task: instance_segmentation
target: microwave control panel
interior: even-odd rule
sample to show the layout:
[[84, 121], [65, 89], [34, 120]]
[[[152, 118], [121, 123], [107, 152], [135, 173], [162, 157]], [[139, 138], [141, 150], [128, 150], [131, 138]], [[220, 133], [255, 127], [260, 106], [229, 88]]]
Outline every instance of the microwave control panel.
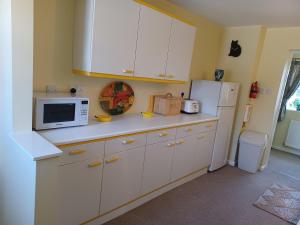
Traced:
[[88, 120], [88, 116], [89, 104], [88, 100], [82, 100], [81, 103], [81, 107], [80, 111], [81, 119], [84, 120]]

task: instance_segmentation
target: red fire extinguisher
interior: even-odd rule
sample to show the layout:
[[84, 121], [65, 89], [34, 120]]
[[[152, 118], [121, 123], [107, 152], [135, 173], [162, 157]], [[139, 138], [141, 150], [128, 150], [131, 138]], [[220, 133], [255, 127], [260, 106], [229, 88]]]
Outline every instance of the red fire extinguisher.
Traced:
[[258, 86], [258, 82], [256, 81], [257, 82], [253, 82], [251, 86], [250, 93], [249, 97], [254, 99], [257, 98], [257, 95], [259, 91]]

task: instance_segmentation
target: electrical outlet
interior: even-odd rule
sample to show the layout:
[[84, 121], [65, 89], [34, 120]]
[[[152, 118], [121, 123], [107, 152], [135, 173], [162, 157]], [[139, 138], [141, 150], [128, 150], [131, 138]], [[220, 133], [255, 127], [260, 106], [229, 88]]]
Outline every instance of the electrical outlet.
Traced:
[[69, 90], [73, 88], [77, 89], [76, 90], [77, 95], [78, 94], [82, 94], [83, 92], [83, 87], [79, 85], [70, 85], [69, 88]]
[[57, 90], [56, 85], [47, 85], [46, 88], [46, 92], [49, 93], [55, 93]]

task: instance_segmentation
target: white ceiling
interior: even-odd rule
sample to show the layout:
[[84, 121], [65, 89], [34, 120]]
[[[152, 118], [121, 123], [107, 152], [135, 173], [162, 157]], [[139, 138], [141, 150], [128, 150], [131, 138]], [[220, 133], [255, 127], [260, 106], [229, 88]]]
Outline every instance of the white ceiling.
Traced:
[[219, 24], [226, 26], [237, 26], [258, 25], [262, 25], [274, 27], [289, 26], [300, 26], [300, 0], [170, 0], [171, 2], [193, 11], [204, 17], [205, 17]]

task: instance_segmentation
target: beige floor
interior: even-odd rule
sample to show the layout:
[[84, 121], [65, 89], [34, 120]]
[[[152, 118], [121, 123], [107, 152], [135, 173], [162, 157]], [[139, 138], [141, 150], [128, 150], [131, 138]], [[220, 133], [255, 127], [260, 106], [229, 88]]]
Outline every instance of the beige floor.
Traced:
[[272, 171], [277, 172], [285, 175], [290, 176], [293, 178], [300, 180], [300, 156], [298, 156], [288, 153], [285, 152], [272, 149], [270, 157], [269, 165], [269, 169], [274, 170]]
[[[105, 225], [287, 225], [288, 223], [268, 213], [253, 206], [253, 204], [264, 191], [274, 183], [284, 184], [294, 188], [300, 189], [300, 181], [289, 176], [294, 175], [296, 166], [291, 171], [289, 170], [282, 172], [280, 168], [285, 168], [287, 162], [285, 157], [281, 157], [280, 154], [272, 153], [270, 166], [265, 171], [254, 174], [250, 174], [233, 167], [226, 167], [216, 172], [205, 175], [173, 190], [118, 218]], [[288, 176], [284, 173], [290, 173]]]

